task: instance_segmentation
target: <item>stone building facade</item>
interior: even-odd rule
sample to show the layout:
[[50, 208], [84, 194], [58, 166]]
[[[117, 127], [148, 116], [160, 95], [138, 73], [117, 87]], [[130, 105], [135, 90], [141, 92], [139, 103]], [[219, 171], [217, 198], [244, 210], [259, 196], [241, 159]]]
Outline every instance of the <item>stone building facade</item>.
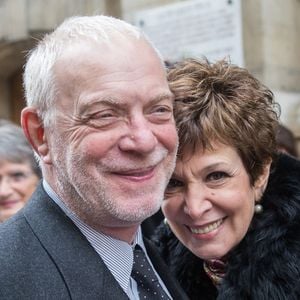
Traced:
[[[20, 112], [24, 105], [22, 86], [22, 67], [25, 61], [26, 54], [34, 45], [37, 39], [54, 28], [65, 18], [74, 15], [104, 14], [119, 17], [131, 22], [134, 14], [140, 10], [150, 9], [184, 1], [174, 0], [62, 0], [58, 1], [52, 0], [0, 0], [0, 118], [8, 118], [18, 123]], [[282, 122], [293, 130], [300, 144], [300, 35], [300, 0], [240, 0], [242, 12], [243, 45], [245, 66], [255, 75], [274, 91], [277, 101], [282, 105]], [[224, 0], [229, 2], [234, 0]]]

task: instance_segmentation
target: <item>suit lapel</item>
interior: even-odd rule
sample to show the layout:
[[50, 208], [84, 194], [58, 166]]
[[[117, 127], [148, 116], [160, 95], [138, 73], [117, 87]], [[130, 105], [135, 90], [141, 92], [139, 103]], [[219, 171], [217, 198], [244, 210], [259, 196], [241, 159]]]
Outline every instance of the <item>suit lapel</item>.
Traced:
[[64, 280], [68, 289], [72, 299], [95, 299], [96, 295], [100, 299], [128, 299], [126, 295], [107, 268], [105, 264], [80, 231], [55, 203], [50, 199], [41, 186], [39, 186], [24, 211], [24, 215], [33, 231], [46, 251], [53, 261]]

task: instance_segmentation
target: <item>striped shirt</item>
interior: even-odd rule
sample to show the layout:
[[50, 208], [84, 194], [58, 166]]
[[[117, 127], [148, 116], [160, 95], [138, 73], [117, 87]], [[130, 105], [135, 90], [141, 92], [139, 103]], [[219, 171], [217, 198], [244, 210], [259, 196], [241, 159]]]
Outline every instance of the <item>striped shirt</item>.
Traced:
[[168, 295], [171, 298], [166, 287], [154, 268], [148, 256], [142, 237], [141, 227], [140, 226], [132, 245], [128, 244], [128, 243], [111, 237], [97, 231], [90, 227], [78, 218], [76, 214], [69, 209], [48, 184], [44, 178], [43, 180], [43, 186], [46, 192], [49, 196], [64, 212], [73, 222], [79, 229], [102, 259], [105, 264], [128, 297], [133, 300], [139, 299], [138, 295], [137, 284], [131, 276], [131, 273], [133, 265], [133, 250], [136, 244], [140, 245], [144, 251], [148, 260], [157, 276], [161, 285]]

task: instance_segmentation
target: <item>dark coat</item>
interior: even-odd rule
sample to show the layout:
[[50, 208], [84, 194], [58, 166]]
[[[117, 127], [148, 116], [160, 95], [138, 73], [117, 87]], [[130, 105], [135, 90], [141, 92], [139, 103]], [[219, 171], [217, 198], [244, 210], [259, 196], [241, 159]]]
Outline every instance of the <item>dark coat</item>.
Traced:
[[[76, 226], [48, 196], [40, 185], [24, 209], [0, 226], [0, 299], [15, 300], [53, 299], [58, 300], [75, 299], [82, 300], [103, 299], [124, 300], [128, 298], [110, 272], [102, 260]], [[174, 299], [186, 299], [178, 285], [159, 256], [157, 251], [149, 241], [145, 240], [145, 245], [152, 262]]]
[[228, 269], [218, 292], [204, 272], [202, 260], [191, 253], [178, 241], [167, 226], [161, 225], [154, 239], [159, 246], [162, 256], [170, 267], [172, 273], [174, 273], [191, 299], [207, 299], [242, 300], [248, 299], [257, 300], [293, 300], [300, 300], [300, 161], [284, 155], [278, 161], [270, 176], [269, 182], [265, 193], [262, 199], [264, 210], [261, 214], [256, 214], [246, 235], [239, 245], [230, 253], [228, 260]]

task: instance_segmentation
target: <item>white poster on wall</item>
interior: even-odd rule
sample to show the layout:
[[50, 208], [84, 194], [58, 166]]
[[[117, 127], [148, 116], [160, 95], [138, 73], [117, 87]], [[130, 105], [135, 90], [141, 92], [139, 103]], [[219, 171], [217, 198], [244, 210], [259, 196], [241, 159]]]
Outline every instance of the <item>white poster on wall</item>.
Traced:
[[176, 61], [186, 57], [200, 57], [205, 56], [211, 61], [224, 58], [230, 59], [231, 62], [240, 66], [244, 66], [242, 36], [241, 7], [240, 0], [190, 0], [182, 2], [136, 12], [134, 16], [134, 21], [135, 25], [141, 28], [147, 34], [154, 44], [161, 52], [165, 60]]

